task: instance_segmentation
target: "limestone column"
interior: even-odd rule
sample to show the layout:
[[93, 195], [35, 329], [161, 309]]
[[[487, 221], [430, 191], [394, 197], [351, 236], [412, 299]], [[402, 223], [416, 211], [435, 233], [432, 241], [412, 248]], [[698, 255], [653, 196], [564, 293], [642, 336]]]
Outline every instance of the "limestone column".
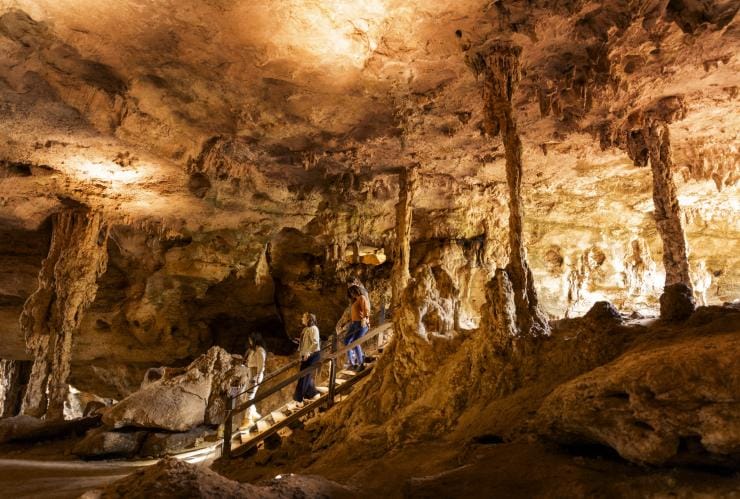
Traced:
[[693, 288], [689, 272], [688, 253], [687, 243], [681, 221], [681, 213], [672, 172], [673, 168], [670, 137], [668, 124], [685, 116], [686, 106], [682, 96], [675, 95], [661, 98], [649, 105], [630, 114], [623, 125], [621, 143], [636, 166], [646, 166], [649, 160], [652, 172], [654, 211], [656, 226], [663, 244], [663, 260], [666, 276], [663, 295], [661, 297], [661, 317], [672, 320], [684, 319], [690, 315], [695, 305], [692, 295]]
[[509, 192], [509, 229], [508, 233], [509, 247], [509, 263], [506, 269], [514, 296], [517, 326], [520, 333], [532, 335], [547, 334], [550, 328], [545, 317], [539, 308], [532, 275], [526, 260], [526, 252], [523, 242], [523, 207], [521, 197], [522, 167], [522, 144], [513, 114], [512, 101], [513, 93], [520, 76], [519, 69], [519, 56], [522, 48], [504, 40], [492, 40], [467, 53], [466, 61], [481, 81], [485, 115], [484, 121], [487, 132], [492, 135], [501, 134], [505, 150], [507, 184]]
[[417, 167], [403, 168], [399, 176], [399, 200], [396, 206], [396, 235], [393, 253], [394, 262], [392, 272], [392, 309], [395, 310], [400, 303], [400, 297], [411, 278], [409, 269], [411, 248], [410, 244], [414, 195], [418, 185], [418, 171]]
[[33, 353], [34, 361], [28, 386], [23, 400], [22, 413], [39, 417], [44, 416], [48, 419], [63, 419], [63, 409], [68, 390], [67, 380], [70, 371], [73, 337], [78, 329], [85, 312], [96, 296], [98, 278], [107, 268], [107, 247], [108, 229], [100, 213], [84, 208], [70, 208], [54, 215], [52, 221], [52, 237], [48, 257], [44, 260], [39, 276], [39, 287], [26, 302], [20, 319], [22, 328], [26, 336], [27, 348]]
[[0, 418], [11, 417], [17, 415], [19, 411], [24, 389], [28, 381], [30, 371], [31, 363], [27, 361], [15, 360], [0, 360]]
[[663, 244], [663, 261], [666, 274], [665, 287], [679, 283], [687, 285], [692, 290], [692, 284], [689, 275], [688, 252], [686, 240], [681, 220], [681, 213], [672, 172], [673, 167], [671, 153], [671, 147], [669, 130], [666, 124], [652, 124], [643, 131], [649, 152], [650, 164], [652, 172], [654, 212], [657, 228]]

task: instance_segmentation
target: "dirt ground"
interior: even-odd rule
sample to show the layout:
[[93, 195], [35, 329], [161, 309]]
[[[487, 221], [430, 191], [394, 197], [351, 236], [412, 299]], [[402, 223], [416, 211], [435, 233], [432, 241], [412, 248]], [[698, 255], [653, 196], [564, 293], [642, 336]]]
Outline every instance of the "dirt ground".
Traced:
[[[301, 469], [295, 468], [295, 472], [316, 474], [355, 489], [358, 497], [377, 498], [467, 498], [490, 497], [513, 498], [578, 498], [717, 497], [740, 498], [740, 473], [724, 470], [701, 471], [676, 468], [666, 469], [647, 468], [629, 464], [601, 448], [564, 449], [534, 441], [507, 443], [474, 443], [461, 447], [446, 443], [428, 443], [412, 445], [380, 458], [358, 458], [341, 466], [316, 465]], [[214, 467], [229, 478], [253, 483], [292, 471], [288, 463], [259, 465], [251, 460], [235, 460], [229, 464], [219, 463]]]

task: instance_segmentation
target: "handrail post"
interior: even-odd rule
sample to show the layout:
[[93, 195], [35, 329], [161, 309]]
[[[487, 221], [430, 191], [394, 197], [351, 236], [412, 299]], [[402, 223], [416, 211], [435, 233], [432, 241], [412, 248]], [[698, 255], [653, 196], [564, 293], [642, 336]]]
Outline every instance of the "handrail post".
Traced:
[[336, 354], [338, 350], [338, 333], [334, 332], [336, 333], [332, 337], [332, 352], [333, 356], [330, 360], [329, 388], [327, 400], [327, 407], [333, 407], [335, 400], [335, 387], [337, 372], [337, 363], [338, 359]]
[[231, 442], [233, 431], [233, 414], [236, 403], [236, 397], [233, 397], [230, 392], [225, 398], [225, 404], [226, 410], [224, 424], [224, 429], [222, 451], [222, 457], [228, 460], [231, 456]]

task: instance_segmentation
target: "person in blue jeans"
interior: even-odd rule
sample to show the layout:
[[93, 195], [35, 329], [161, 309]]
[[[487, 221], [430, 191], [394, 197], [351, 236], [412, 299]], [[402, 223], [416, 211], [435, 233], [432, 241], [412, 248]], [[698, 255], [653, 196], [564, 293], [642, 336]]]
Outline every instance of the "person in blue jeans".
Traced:
[[[361, 338], [368, 332], [369, 328], [370, 305], [368, 299], [362, 291], [359, 286], [354, 285], [349, 288], [348, 292], [351, 302], [351, 321], [348, 326], [344, 341], [345, 346]], [[348, 356], [350, 369], [359, 371], [363, 369], [364, 365], [364, 353], [361, 346], [358, 345], [348, 351]]]

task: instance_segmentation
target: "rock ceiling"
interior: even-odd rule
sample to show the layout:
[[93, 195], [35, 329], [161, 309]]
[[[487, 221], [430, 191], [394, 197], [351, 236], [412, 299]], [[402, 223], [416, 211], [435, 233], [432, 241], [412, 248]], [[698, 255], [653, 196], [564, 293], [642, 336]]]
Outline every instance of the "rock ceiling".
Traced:
[[[415, 206], [414, 240], [473, 238], [505, 227], [504, 161], [501, 140], [482, 133], [483, 106], [477, 81], [465, 61], [464, 48], [488, 37], [507, 37], [522, 47], [522, 80], [513, 99], [524, 144], [525, 228], [535, 275], [550, 303], [561, 301], [568, 276], [560, 271], [594, 246], [617, 248], [606, 257], [619, 260], [634, 237], [646, 238], [657, 262], [660, 249], [653, 222], [649, 169], [632, 165], [619, 132], [631, 112], [667, 96], [680, 95], [688, 109], [684, 118], [671, 125], [673, 156], [692, 258], [705, 260], [715, 279], [717, 300], [740, 296], [740, 249], [738, 141], [740, 130], [740, 25], [737, 2], [730, 0], [555, 1], [327, 0], [161, 0], [0, 0], [0, 229], [19, 242], [65, 204], [83, 203], [100, 210], [112, 224], [177, 239], [238, 229], [238, 249], [228, 254], [179, 249], [184, 263], [167, 262], [172, 275], [196, 275], [192, 262], [209, 268], [201, 273], [218, 282], [236, 266], [258, 266], [265, 243], [287, 226], [297, 229], [322, 244], [351, 242], [388, 247], [394, 219], [398, 168], [414, 164], [421, 167], [421, 190]], [[34, 271], [0, 281], [0, 296], [27, 296]], [[136, 253], [134, 238], [113, 233], [122, 253]]]

